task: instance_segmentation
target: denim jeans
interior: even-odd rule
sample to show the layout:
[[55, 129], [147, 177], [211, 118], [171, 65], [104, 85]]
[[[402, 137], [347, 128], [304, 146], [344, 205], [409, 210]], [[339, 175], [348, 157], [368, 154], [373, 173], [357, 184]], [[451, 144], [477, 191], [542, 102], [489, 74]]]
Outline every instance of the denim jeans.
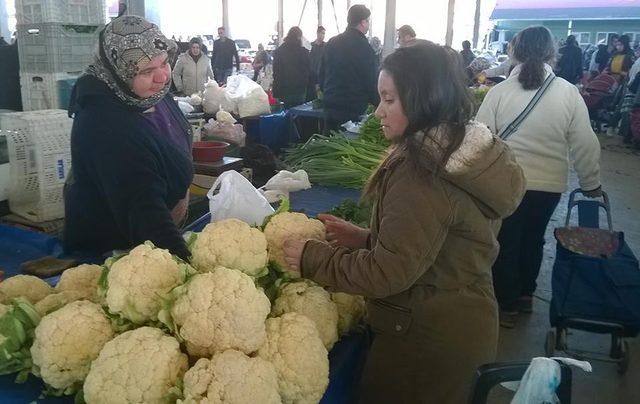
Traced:
[[233, 69], [231, 68], [227, 69], [223, 68], [214, 68], [214, 77], [217, 82], [221, 85], [226, 83], [228, 77], [231, 76]]

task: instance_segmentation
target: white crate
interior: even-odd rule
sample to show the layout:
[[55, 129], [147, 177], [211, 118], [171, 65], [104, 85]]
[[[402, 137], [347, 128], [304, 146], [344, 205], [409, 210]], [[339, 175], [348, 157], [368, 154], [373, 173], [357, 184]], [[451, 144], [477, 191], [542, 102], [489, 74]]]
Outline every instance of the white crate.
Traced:
[[71, 167], [70, 137], [72, 121], [64, 110], [45, 110], [34, 112], [19, 112], [0, 115], [0, 126], [7, 138], [10, 165], [9, 206], [12, 212], [34, 222], [48, 221], [64, 217], [63, 188]]
[[20, 67], [20, 72], [31, 73], [81, 73], [92, 62], [97, 48], [98, 34], [100, 26], [96, 25], [67, 25], [49, 23], [45, 24], [33, 24], [17, 26], [17, 36]]
[[51, 109], [68, 109], [68, 94], [61, 93], [61, 81], [70, 81], [78, 78], [77, 74], [58, 73], [46, 74], [28, 73], [20, 72], [20, 79], [21, 92], [23, 111], [29, 111]]
[[76, 24], [104, 24], [106, 20], [106, 8], [104, 0], [16, 0], [15, 7], [17, 24], [55, 23]]

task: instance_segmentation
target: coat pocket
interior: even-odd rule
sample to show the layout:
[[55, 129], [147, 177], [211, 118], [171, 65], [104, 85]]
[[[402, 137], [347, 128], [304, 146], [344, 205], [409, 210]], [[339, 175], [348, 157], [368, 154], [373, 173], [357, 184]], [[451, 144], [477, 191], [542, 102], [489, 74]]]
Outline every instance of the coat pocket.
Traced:
[[367, 311], [367, 319], [369, 324], [375, 332], [383, 334], [400, 336], [404, 335], [409, 331], [412, 321], [412, 313], [410, 309], [402, 306], [396, 305], [380, 299], [369, 300]]

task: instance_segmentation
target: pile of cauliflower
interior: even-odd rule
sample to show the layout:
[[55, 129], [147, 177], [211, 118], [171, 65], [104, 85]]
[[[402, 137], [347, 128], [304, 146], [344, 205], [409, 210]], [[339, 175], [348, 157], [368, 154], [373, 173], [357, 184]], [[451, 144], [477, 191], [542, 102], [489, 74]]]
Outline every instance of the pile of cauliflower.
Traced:
[[328, 353], [340, 337], [354, 330], [364, 317], [364, 301], [362, 297], [330, 292], [310, 281], [295, 278], [283, 261], [283, 246], [286, 239], [326, 239], [323, 224], [300, 213], [278, 212], [260, 229], [235, 219], [229, 219], [207, 225], [202, 232], [194, 235], [190, 243], [192, 255], [190, 264], [147, 241], [125, 254], [108, 258], [103, 265], [84, 265], [66, 270], [54, 288], [34, 276], [18, 275], [0, 282], [0, 374], [18, 373], [16, 381], [24, 381], [29, 374], [40, 377], [46, 385], [45, 394], [62, 395], [81, 394], [86, 403], [318, 403], [330, 382]]

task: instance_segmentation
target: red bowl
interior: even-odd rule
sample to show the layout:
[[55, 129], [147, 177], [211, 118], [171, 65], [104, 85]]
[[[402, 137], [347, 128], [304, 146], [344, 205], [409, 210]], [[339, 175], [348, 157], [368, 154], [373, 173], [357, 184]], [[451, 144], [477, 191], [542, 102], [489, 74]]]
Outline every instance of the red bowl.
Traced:
[[230, 144], [226, 142], [216, 141], [203, 141], [199, 142], [193, 142], [192, 153], [194, 161], [207, 162], [213, 162], [221, 160], [223, 158], [227, 148]]

